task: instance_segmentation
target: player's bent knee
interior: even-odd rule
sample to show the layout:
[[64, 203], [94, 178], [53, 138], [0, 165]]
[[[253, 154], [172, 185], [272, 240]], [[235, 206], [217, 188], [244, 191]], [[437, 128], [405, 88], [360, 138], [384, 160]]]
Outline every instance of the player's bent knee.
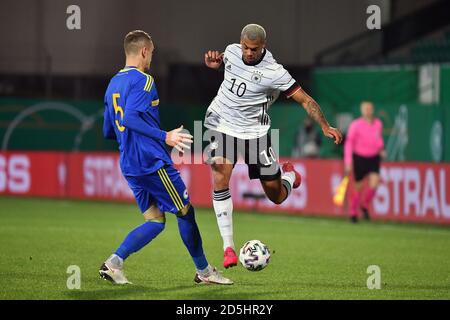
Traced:
[[191, 204], [190, 203], [186, 204], [181, 210], [180, 209], [176, 215], [179, 217], [183, 217], [184, 216], [188, 213], [191, 206]]
[[284, 198], [277, 194], [278, 195], [267, 195], [270, 201], [277, 205], [281, 204], [282, 203], [283, 203], [286, 198], [285, 196]]
[[212, 165], [213, 176], [214, 186], [215, 189], [221, 189], [228, 188], [232, 172], [232, 164], [228, 164], [226, 165]]
[[266, 195], [272, 203], [279, 205], [287, 198], [287, 194], [282, 192], [284, 187], [283, 187], [280, 181], [276, 179], [277, 180], [260, 180]]
[[283, 203], [285, 199], [275, 198], [277, 199], [271, 199], [274, 204], [279, 205]]
[[145, 220], [148, 221], [152, 222], [156, 222], [160, 223], [165, 224], [166, 220], [165, 214], [160, 211], [156, 206], [152, 205], [150, 208], [145, 211], [143, 215]]
[[166, 223], [166, 219], [164, 215], [163, 217], [159, 218], [146, 219], [147, 222], [155, 222], [161, 224], [163, 229], [164, 229], [165, 223]]
[[283, 196], [281, 188], [274, 187], [270, 187], [266, 186], [264, 189], [266, 195], [269, 199], [269, 200], [275, 204], [280, 204], [285, 200], [286, 196]]

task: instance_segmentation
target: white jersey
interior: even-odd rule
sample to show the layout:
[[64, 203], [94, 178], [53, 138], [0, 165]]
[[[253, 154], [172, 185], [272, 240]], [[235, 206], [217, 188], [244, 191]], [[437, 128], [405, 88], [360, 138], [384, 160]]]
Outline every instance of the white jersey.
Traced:
[[261, 61], [255, 65], [246, 64], [242, 59], [241, 44], [230, 44], [226, 49], [223, 56], [224, 72], [224, 79], [216, 96], [208, 108], [205, 119], [205, 127], [242, 139], [253, 139], [266, 135], [270, 127], [270, 118], [267, 112], [269, 108], [279, 96], [280, 92], [284, 92], [289, 97], [295, 93], [300, 87], [289, 73], [282, 65], [277, 63], [270, 52], [266, 48]]

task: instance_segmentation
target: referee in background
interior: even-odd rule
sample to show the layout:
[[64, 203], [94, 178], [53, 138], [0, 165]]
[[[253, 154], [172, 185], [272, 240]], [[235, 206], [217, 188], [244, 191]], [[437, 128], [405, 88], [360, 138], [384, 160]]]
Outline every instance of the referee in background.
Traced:
[[[379, 171], [381, 159], [385, 157], [384, 143], [382, 135], [383, 125], [380, 119], [374, 117], [374, 106], [372, 102], [364, 101], [360, 105], [361, 116], [353, 121], [349, 127], [344, 147], [344, 152], [345, 174], [353, 173], [354, 183], [354, 188], [351, 195], [350, 210], [350, 218], [353, 223], [357, 223], [359, 210], [361, 210], [366, 220], [370, 219], [368, 208], [375, 194], [380, 181]], [[364, 178], [368, 176], [368, 188], [362, 193]]]

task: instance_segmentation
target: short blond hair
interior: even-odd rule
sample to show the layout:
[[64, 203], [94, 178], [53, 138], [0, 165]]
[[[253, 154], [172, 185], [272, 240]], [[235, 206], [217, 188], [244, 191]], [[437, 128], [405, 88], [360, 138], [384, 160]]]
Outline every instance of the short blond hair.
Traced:
[[262, 42], [265, 42], [266, 38], [266, 33], [265, 29], [261, 26], [257, 24], [248, 24], [242, 29], [241, 34], [241, 39], [247, 38], [249, 40], [254, 41], [258, 40]]
[[146, 32], [141, 30], [135, 30], [130, 32], [125, 36], [124, 41], [124, 50], [126, 55], [137, 54], [141, 48], [142, 49], [145, 45], [152, 43], [152, 39], [150, 35]]

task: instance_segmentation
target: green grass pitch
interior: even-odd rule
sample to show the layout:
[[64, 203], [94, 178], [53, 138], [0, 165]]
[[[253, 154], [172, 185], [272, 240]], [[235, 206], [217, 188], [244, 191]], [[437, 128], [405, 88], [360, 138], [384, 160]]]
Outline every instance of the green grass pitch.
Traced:
[[[450, 299], [450, 229], [442, 227], [385, 223], [361, 223], [353, 226], [346, 220], [298, 217], [239, 212], [234, 213], [235, 239], [238, 246], [251, 239], [259, 239], [266, 243], [272, 251], [272, 258], [268, 267], [260, 272], [249, 272], [241, 266], [223, 271], [221, 240], [212, 210], [197, 209], [196, 214], [208, 260], [236, 282], [233, 286], [197, 286], [193, 283], [194, 267], [179, 236], [175, 216], [167, 215], [166, 230], [149, 245], [126, 261], [126, 274], [133, 285], [117, 286], [100, 279], [98, 275], [98, 267], [120, 243], [130, 230], [143, 222], [136, 205], [100, 202], [67, 201], [0, 197], [0, 299], [234, 299]], [[381, 289], [368, 290], [367, 285], [368, 265], [378, 265], [381, 270]], [[81, 269], [81, 289], [68, 290], [66, 283], [69, 276], [67, 267], [75, 264]]]

